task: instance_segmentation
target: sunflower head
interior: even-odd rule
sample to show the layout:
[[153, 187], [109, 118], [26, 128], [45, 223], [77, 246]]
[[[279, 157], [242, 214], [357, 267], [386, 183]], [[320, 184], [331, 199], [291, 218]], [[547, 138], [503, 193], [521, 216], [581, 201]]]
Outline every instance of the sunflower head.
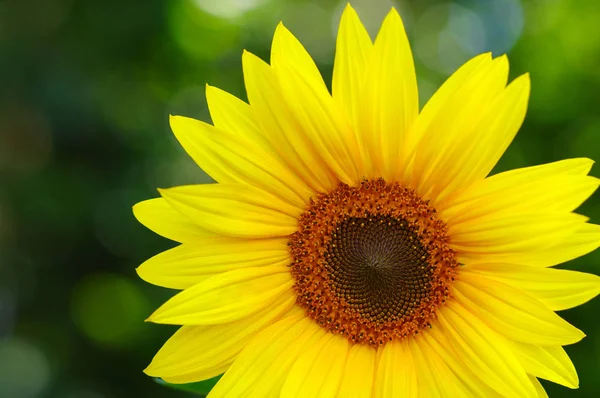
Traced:
[[212, 391], [210, 397], [269, 396], [300, 397], [492, 397], [544, 397], [538, 377], [576, 389], [578, 377], [562, 346], [578, 342], [585, 335], [554, 312], [582, 304], [600, 293], [600, 279], [596, 275], [549, 268], [597, 249], [600, 243], [600, 228], [573, 211], [597, 189], [599, 181], [587, 175], [593, 162], [588, 159], [572, 159], [489, 175], [524, 121], [530, 87], [527, 73], [508, 83], [508, 58], [481, 54], [462, 65], [420, 110], [413, 59], [401, 19], [392, 8], [373, 43], [352, 8], [347, 5], [339, 27], [331, 94], [308, 52], [282, 24], [276, 28], [269, 65], [247, 51], [242, 57], [248, 104], [210, 85], [206, 92], [213, 125], [181, 116], [171, 117], [172, 130], [188, 153], [217, 183], [160, 189], [161, 197], [136, 204], [133, 211], [143, 225], [181, 244], [144, 262], [137, 271], [149, 283], [182, 290], [149, 317], [152, 322], [182, 325], [155, 357], [145, 373], [173, 383], [187, 383], [224, 375]]
[[327, 194], [319, 194], [299, 218], [298, 231], [291, 236], [288, 244], [291, 250], [291, 264], [298, 304], [304, 307], [308, 316], [330, 332], [345, 335], [352, 343], [367, 344], [376, 347], [392, 340], [417, 334], [435, 318], [436, 309], [450, 297], [449, 285], [458, 264], [453, 251], [447, 244], [446, 225], [436, 217], [435, 210], [410, 190], [397, 183], [388, 184], [382, 179], [364, 181], [354, 188], [343, 183]]

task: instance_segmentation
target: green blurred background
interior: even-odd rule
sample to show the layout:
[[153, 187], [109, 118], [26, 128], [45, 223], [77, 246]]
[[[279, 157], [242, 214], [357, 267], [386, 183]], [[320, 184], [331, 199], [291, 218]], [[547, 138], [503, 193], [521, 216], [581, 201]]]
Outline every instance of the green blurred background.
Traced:
[[[281, 19], [311, 51], [326, 78], [330, 81], [337, 23], [345, 2], [336, 0], [307, 1], [247, 0], [95, 0], [0, 0], [0, 398], [58, 397], [83, 398], [186, 396], [158, 385], [141, 371], [175, 328], [144, 323], [145, 317], [174, 292], [149, 285], [136, 278], [135, 267], [148, 257], [174, 245], [143, 228], [131, 215], [132, 204], [157, 195], [155, 188], [211, 181], [185, 154], [168, 129], [168, 114], [180, 114], [209, 120], [204, 93], [205, 82], [245, 98], [241, 66], [243, 48], [267, 59], [272, 33]], [[352, 3], [373, 36], [391, 5], [398, 7], [405, 21], [417, 64], [422, 101], [426, 100], [450, 72], [473, 55], [482, 52], [509, 53], [512, 77], [530, 71], [533, 85], [529, 113], [521, 132], [499, 165], [498, 170], [581, 156], [600, 159], [600, 2], [596, 0], [504, 0], [424, 1], [358, 0]], [[581, 388], [576, 391], [549, 385], [550, 397], [600, 397], [600, 299], [562, 314], [589, 335], [581, 344], [567, 348], [580, 374]], [[600, 274], [600, 251], [564, 266]], [[596, 194], [581, 211], [600, 223], [600, 200]]]

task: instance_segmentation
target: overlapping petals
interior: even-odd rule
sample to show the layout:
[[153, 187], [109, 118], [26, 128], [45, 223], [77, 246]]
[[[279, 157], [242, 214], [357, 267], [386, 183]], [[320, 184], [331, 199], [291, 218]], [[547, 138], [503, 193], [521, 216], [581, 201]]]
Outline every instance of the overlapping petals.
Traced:
[[[588, 159], [571, 159], [489, 175], [524, 121], [530, 89], [528, 74], [508, 82], [508, 58], [482, 54], [468, 61], [445, 82], [420, 112], [414, 62], [402, 21], [394, 9], [388, 14], [373, 44], [355, 11], [348, 5], [339, 25], [331, 95], [313, 59], [291, 32], [280, 23], [275, 32], [269, 64], [247, 51], [242, 58], [248, 103], [210, 85], [206, 92], [213, 125], [180, 116], [171, 117], [172, 130], [186, 151], [217, 183], [160, 189], [161, 197], [136, 204], [134, 214], [143, 225], [181, 245], [147, 260], [136, 270], [145, 281], [169, 288], [182, 289], [148, 318], [151, 322], [182, 325], [156, 356], [145, 372], [173, 383], [188, 383], [224, 374], [209, 397], [418, 397], [547, 397], [538, 377], [575, 389], [579, 383], [575, 369], [562, 346], [579, 342], [585, 334], [553, 312], [581, 305], [600, 293], [600, 277], [586, 273], [548, 268], [586, 254], [600, 246], [600, 228], [574, 212], [600, 185], [600, 180], [588, 175], [593, 162]], [[329, 192], [341, 183], [355, 186], [363, 180], [378, 178], [412, 188], [437, 211], [436, 216], [447, 224], [448, 243], [459, 261], [448, 302], [439, 307], [429, 330], [377, 347], [351, 344], [344, 336], [327, 332], [297, 306], [287, 241], [298, 229], [298, 220], [316, 195]]]
[[292, 295], [291, 291], [293, 280], [286, 266], [269, 266], [237, 269], [219, 274], [205, 280], [179, 293], [173, 297], [152, 314], [148, 320], [157, 323], [181, 325], [210, 325], [234, 321], [253, 314], [267, 307], [286, 294]]
[[294, 296], [286, 296], [278, 299], [269, 306], [254, 314], [233, 322], [211, 325], [191, 325], [183, 326], [166, 342], [145, 371], [148, 375], [162, 378], [170, 383], [188, 383], [218, 376], [226, 371], [239, 353], [256, 334], [288, 313], [294, 302]]
[[252, 186], [240, 185], [207, 184], [203, 185], [182, 186], [159, 191], [172, 206], [202, 228], [217, 234], [238, 238], [259, 238], [282, 237], [295, 232], [297, 225], [297, 218], [302, 212], [301, 208], [290, 205], [274, 196]]
[[210, 232], [201, 228], [168, 204], [164, 198], [156, 198], [137, 203], [133, 208], [133, 211], [135, 216], [141, 224], [160, 235], [169, 239], [179, 242], [196, 242], [204, 238], [214, 235]]
[[214, 275], [240, 268], [273, 265], [279, 265], [286, 266], [289, 262], [289, 255], [286, 238], [259, 239], [249, 240], [232, 238], [224, 236], [213, 236], [215, 237], [202, 238], [193, 243], [181, 245], [161, 253], [145, 261], [136, 271], [140, 277], [150, 283], [169, 288], [178, 289], [186, 289]]

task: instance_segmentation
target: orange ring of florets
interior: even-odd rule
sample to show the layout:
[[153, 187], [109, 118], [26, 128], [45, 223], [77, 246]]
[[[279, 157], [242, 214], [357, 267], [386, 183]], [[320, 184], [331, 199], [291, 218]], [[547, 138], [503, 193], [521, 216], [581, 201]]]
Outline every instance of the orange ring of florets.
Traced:
[[450, 296], [449, 287], [458, 264], [455, 253], [449, 248], [446, 224], [437, 218], [435, 210], [412, 190], [395, 183], [387, 183], [382, 179], [364, 181], [356, 188], [341, 183], [331, 192], [312, 198], [306, 211], [300, 216], [298, 231], [291, 236], [288, 243], [292, 257], [291, 267], [294, 278], [298, 304], [305, 308], [307, 315], [330, 332], [344, 335], [353, 343], [369, 344], [375, 346], [418, 333], [424, 328], [430, 327], [438, 307], [444, 304]]

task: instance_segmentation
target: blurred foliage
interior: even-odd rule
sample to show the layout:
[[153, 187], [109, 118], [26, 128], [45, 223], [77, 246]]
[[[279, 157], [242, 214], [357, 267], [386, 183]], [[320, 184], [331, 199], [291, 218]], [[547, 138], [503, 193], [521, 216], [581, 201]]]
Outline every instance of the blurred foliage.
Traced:
[[[168, 113], [209, 120], [203, 89], [206, 82], [245, 98], [240, 56], [244, 48], [266, 59], [275, 25], [282, 19], [314, 56], [326, 79], [330, 81], [337, 21], [346, 2], [335, 0], [218, 0], [129, 1], [21, 0], [0, 3], [0, 397], [49, 397], [86, 398], [132, 397], [178, 397], [186, 394], [162, 387], [141, 372], [174, 328], [143, 323], [152, 310], [174, 293], [145, 284], [135, 276], [134, 268], [146, 258], [174, 245], [146, 230], [134, 220], [130, 208], [137, 201], [156, 196], [155, 188], [211, 181], [184, 153], [168, 130]], [[593, 0], [495, 0], [419, 1], [358, 0], [353, 3], [372, 35], [392, 4], [403, 14], [416, 57], [422, 103], [454, 68], [478, 52], [509, 53], [513, 76], [530, 71], [533, 88], [528, 117], [518, 137], [498, 166], [499, 170], [582, 156], [600, 159], [600, 23], [600, 2]], [[573, 391], [554, 385], [547, 387], [551, 397], [600, 397], [600, 299], [563, 314], [589, 335], [583, 342], [567, 349], [580, 373], [581, 389]], [[600, 274], [600, 252], [564, 265]], [[600, 203], [597, 194], [583, 206], [582, 212], [600, 223]]]

